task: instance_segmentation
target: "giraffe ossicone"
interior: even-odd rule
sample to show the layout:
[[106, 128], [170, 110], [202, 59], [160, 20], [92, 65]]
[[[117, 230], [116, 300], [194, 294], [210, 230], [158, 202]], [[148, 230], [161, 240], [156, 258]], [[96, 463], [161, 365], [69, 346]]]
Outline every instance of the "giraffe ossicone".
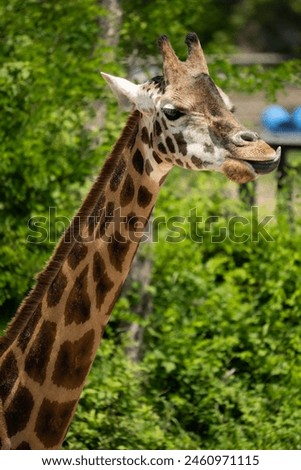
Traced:
[[0, 339], [0, 449], [55, 449], [61, 446], [70, 423], [110, 315], [127, 275], [163, 182], [173, 166], [196, 170], [215, 170], [223, 173], [229, 178], [239, 183], [250, 181], [262, 173], [267, 173], [276, 168], [280, 157], [280, 148], [276, 152], [254, 133], [244, 128], [231, 113], [231, 101], [214, 83], [209, 75], [206, 61], [197, 36], [192, 32], [185, 37], [189, 55], [184, 63], [178, 59], [165, 35], [158, 41], [163, 57], [163, 74], [138, 86], [125, 79], [102, 74], [122, 104], [133, 108], [121, 136], [103, 166], [101, 172], [59, 243], [47, 266], [39, 275], [35, 286], [22, 303], [8, 328], [5, 336]]

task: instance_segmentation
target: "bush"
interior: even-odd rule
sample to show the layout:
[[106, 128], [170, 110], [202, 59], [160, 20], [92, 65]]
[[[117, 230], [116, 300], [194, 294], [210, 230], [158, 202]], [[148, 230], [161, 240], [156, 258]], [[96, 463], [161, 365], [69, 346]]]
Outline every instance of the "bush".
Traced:
[[[27, 225], [32, 216], [48, 217], [49, 207], [56, 207], [58, 215], [71, 217], [83, 195], [83, 186], [89, 174], [96, 173], [101, 162], [100, 149], [92, 145], [94, 137], [87, 125], [92, 113], [91, 103], [96, 97], [103, 98], [104, 87], [99, 75], [100, 53], [99, 27], [95, 18], [104, 10], [93, 0], [84, 0], [57, 2], [32, 0], [27, 2], [14, 0], [0, 3], [0, 24], [2, 39], [0, 58], [0, 155], [0, 301], [2, 317], [14, 312], [21, 299], [32, 283], [32, 277], [43, 265], [54, 245], [47, 242], [33, 245], [26, 242], [30, 231]], [[103, 146], [107, 149], [106, 139]]]

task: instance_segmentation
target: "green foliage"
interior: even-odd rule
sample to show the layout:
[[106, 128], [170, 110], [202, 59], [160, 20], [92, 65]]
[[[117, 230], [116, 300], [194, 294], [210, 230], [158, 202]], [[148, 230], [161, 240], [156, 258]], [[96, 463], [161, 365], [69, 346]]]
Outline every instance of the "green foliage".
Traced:
[[219, 55], [216, 55], [210, 67], [210, 73], [220, 87], [225, 91], [235, 91], [248, 94], [254, 93], [260, 91], [264, 92], [268, 102], [277, 102], [277, 93], [285, 90], [288, 84], [295, 86], [301, 86], [301, 60], [298, 59], [285, 61], [271, 69], [261, 65], [243, 66], [232, 65], [230, 61]]
[[[204, 44], [213, 43], [222, 39], [223, 45], [229, 45], [229, 37], [231, 30], [231, 15], [228, 13], [233, 11], [235, 0], [194, 0], [185, 3], [181, 0], [174, 0], [171, 9], [169, 0], [158, 0], [145, 2], [144, 0], [122, 0], [121, 5], [126, 12], [121, 31], [120, 45], [129, 53], [136, 49], [138, 50], [139, 54], [149, 54], [153, 55], [157, 53], [156, 44], [153, 39], [163, 34], [169, 35], [173, 40], [173, 44], [179, 53], [185, 55], [186, 51], [183, 39], [188, 31], [196, 31], [200, 36]], [[151, 23], [152, 27], [148, 28]]]
[[233, 12], [232, 19], [233, 30], [242, 38], [245, 44], [252, 43], [252, 46], [260, 50], [267, 50], [275, 52], [289, 53], [300, 56], [301, 50], [301, 37], [299, 25], [301, 20], [301, 8], [299, 0], [243, 0], [237, 2], [236, 6]]
[[[212, 214], [220, 214], [220, 218], [209, 234], [207, 226], [199, 222], [199, 235], [203, 236], [204, 243], [194, 244], [188, 240], [179, 244], [157, 244], [156, 249], [154, 280], [156, 291], [154, 302], [156, 312], [150, 322], [145, 341], [147, 345], [144, 359], [149, 373], [150, 389], [156, 388], [177, 410], [175, 417], [187, 431], [196, 434], [201, 448], [236, 448], [289, 449], [300, 448], [301, 444], [296, 424], [300, 418], [299, 378], [301, 370], [300, 351], [300, 309], [301, 291], [298, 280], [300, 276], [301, 252], [297, 249], [301, 226], [295, 226], [296, 231], [293, 235], [284, 221], [269, 223], [267, 230], [272, 240], [267, 242], [261, 235], [257, 238], [251, 223], [251, 215], [241, 209], [238, 214], [250, 220], [250, 224], [242, 226], [249, 239], [243, 243], [232, 242], [230, 219], [227, 206], [217, 196], [216, 187], [211, 194], [209, 183], [202, 180], [199, 185], [209, 198], [202, 202], [195, 190], [187, 209], [197, 206], [198, 212], [205, 218]], [[221, 227], [229, 227], [228, 237], [220, 243], [210, 243], [210, 239], [220, 233]], [[172, 207], [173, 196], [169, 196], [168, 207]], [[186, 211], [181, 203], [182, 215]], [[214, 183], [210, 174], [210, 186]], [[169, 209], [164, 204], [164, 211]]]
[[181, 0], [173, 0], [171, 9], [169, 0], [156, 0], [152, 1], [136, 0], [122, 0], [121, 4], [125, 13], [121, 30], [120, 43], [121, 47], [129, 54], [137, 50], [140, 57], [145, 54], [152, 55], [156, 54], [156, 47], [152, 37], [166, 34], [173, 39], [173, 43], [181, 55], [186, 55], [183, 38], [188, 31], [195, 31], [199, 36], [206, 50], [213, 51], [217, 49], [223, 53], [227, 52], [239, 43], [250, 48], [250, 44], [256, 50], [289, 53], [295, 55], [300, 54], [301, 42], [300, 28], [301, 12], [299, 0], [194, 0], [185, 3]]
[[[25, 2], [18, 0], [0, 1], [1, 50], [0, 55], [0, 218], [0, 302], [2, 313], [13, 311], [32, 282], [33, 274], [40, 270], [51, 248], [46, 243], [32, 246], [26, 242], [28, 234], [27, 222], [33, 215], [48, 216], [48, 207], [59, 207], [60, 214], [70, 218], [82, 196], [82, 185], [101, 162], [98, 149], [91, 145], [94, 138], [87, 125], [92, 116], [91, 102], [97, 98], [103, 99], [103, 82], [99, 76], [100, 52], [99, 28], [96, 19], [104, 10], [93, 0], [82, 0], [58, 2], [32, 0]], [[68, 184], [68, 191], [61, 190]]]

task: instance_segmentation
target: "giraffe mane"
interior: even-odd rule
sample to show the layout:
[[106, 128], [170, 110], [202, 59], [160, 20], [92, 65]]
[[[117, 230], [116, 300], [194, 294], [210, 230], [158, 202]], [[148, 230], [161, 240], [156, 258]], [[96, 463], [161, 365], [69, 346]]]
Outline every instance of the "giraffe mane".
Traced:
[[150, 79], [150, 83], [155, 83], [159, 88], [162, 94], [164, 94], [167, 85], [165, 79], [163, 75], [159, 75]]
[[[80, 227], [82, 221], [87, 219], [103, 194], [106, 185], [124, 148], [127, 144], [137, 126], [140, 113], [136, 109], [129, 117], [121, 135], [115, 144], [108, 158], [106, 159], [101, 171], [85, 199], [80, 208], [73, 218], [70, 225], [63, 234], [54, 252], [44, 270], [38, 274], [35, 285], [20, 305], [14, 317], [8, 326], [4, 336], [0, 338], [0, 357], [12, 343], [20, 332], [27, 324], [32, 314], [36, 309], [44, 295], [56, 276], [63, 262], [66, 258], [74, 245], [79, 234]], [[66, 242], [66, 240], [72, 240], [72, 242]]]

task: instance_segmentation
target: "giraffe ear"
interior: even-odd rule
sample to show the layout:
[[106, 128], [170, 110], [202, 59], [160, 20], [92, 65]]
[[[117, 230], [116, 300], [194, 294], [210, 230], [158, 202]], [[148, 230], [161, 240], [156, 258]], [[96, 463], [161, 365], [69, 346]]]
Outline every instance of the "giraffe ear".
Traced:
[[153, 103], [151, 99], [142, 89], [141, 85], [137, 85], [124, 78], [117, 77], [101, 72], [102, 77], [106, 80], [120, 104], [122, 106], [127, 109], [134, 107], [140, 111], [145, 114], [149, 114], [154, 107]]
[[234, 109], [235, 108], [232, 102], [229, 97], [220, 87], [216, 86], [217, 89], [224, 103], [227, 108], [228, 109], [232, 112]]

